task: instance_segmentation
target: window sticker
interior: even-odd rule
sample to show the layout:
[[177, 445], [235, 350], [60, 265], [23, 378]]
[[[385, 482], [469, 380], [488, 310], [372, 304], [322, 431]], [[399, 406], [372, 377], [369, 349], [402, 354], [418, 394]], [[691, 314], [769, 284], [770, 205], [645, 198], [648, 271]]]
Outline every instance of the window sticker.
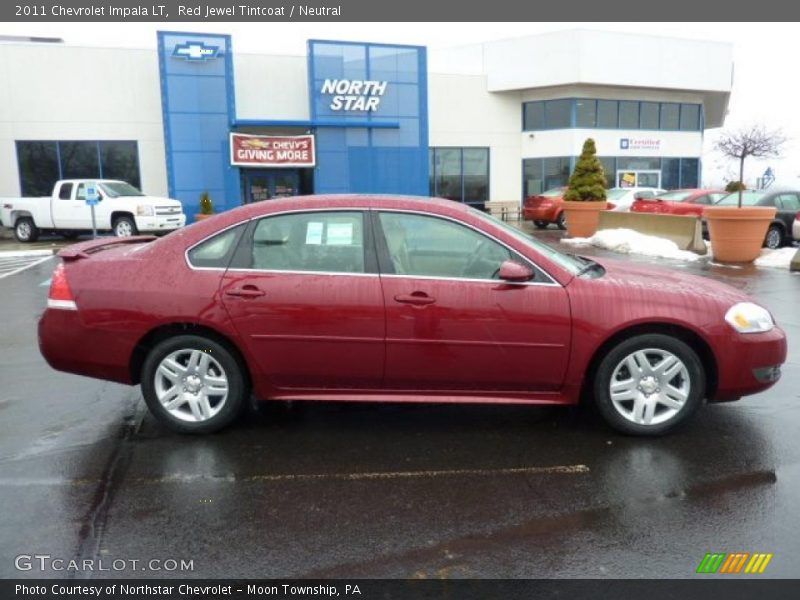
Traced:
[[353, 223], [329, 223], [327, 230], [327, 245], [334, 245], [338, 246], [343, 245], [353, 245]]
[[324, 223], [320, 222], [309, 222], [307, 226], [306, 241], [306, 245], [321, 245], [324, 227]]

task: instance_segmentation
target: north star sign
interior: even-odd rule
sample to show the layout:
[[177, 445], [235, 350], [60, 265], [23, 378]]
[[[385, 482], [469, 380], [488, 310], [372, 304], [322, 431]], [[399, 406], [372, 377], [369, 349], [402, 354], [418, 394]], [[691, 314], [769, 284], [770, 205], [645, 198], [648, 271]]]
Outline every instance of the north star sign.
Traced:
[[200, 41], [188, 41], [184, 43], [176, 45], [173, 51], [173, 57], [183, 58], [190, 61], [204, 61], [217, 58], [219, 51], [219, 46], [211, 45], [206, 45]]
[[333, 111], [376, 111], [387, 88], [387, 81], [367, 80], [326, 79], [321, 88], [320, 94], [332, 96], [329, 107]]

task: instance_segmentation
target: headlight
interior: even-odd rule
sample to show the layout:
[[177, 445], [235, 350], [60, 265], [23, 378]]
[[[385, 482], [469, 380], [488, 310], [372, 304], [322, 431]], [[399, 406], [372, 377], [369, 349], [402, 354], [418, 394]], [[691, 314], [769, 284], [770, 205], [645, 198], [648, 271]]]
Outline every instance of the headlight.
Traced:
[[151, 205], [137, 205], [137, 216], [154, 216], [154, 207]]
[[771, 315], [765, 308], [749, 302], [744, 302], [733, 305], [725, 314], [725, 320], [735, 329], [741, 333], [758, 333], [770, 331], [774, 326], [774, 322]]

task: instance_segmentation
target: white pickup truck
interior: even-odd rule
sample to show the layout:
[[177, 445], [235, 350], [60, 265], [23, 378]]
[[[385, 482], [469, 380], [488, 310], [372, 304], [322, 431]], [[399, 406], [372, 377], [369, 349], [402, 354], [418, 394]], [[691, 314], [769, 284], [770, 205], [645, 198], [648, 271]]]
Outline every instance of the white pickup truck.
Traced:
[[92, 229], [91, 207], [86, 203], [86, 183], [95, 182], [100, 201], [94, 206], [97, 231], [112, 231], [118, 238], [144, 233], [168, 232], [185, 226], [186, 218], [179, 200], [147, 196], [131, 185], [122, 181], [106, 180], [72, 179], [59, 181], [55, 184], [52, 195], [48, 197], [1, 198], [0, 220], [5, 227], [13, 228], [16, 239], [21, 242], [34, 242], [42, 231], [53, 231], [67, 238], [73, 238]]

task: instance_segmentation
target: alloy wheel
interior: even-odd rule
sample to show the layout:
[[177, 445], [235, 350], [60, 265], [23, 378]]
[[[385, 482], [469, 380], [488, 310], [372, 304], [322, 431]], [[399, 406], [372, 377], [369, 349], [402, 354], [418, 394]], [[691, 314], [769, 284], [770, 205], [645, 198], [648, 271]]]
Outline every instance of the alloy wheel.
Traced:
[[182, 421], [203, 422], [213, 418], [221, 411], [227, 401], [229, 388], [228, 379], [224, 370], [218, 361], [207, 352], [196, 349], [182, 349], [170, 353], [161, 360], [155, 372], [155, 391], [158, 401], [169, 414]]

